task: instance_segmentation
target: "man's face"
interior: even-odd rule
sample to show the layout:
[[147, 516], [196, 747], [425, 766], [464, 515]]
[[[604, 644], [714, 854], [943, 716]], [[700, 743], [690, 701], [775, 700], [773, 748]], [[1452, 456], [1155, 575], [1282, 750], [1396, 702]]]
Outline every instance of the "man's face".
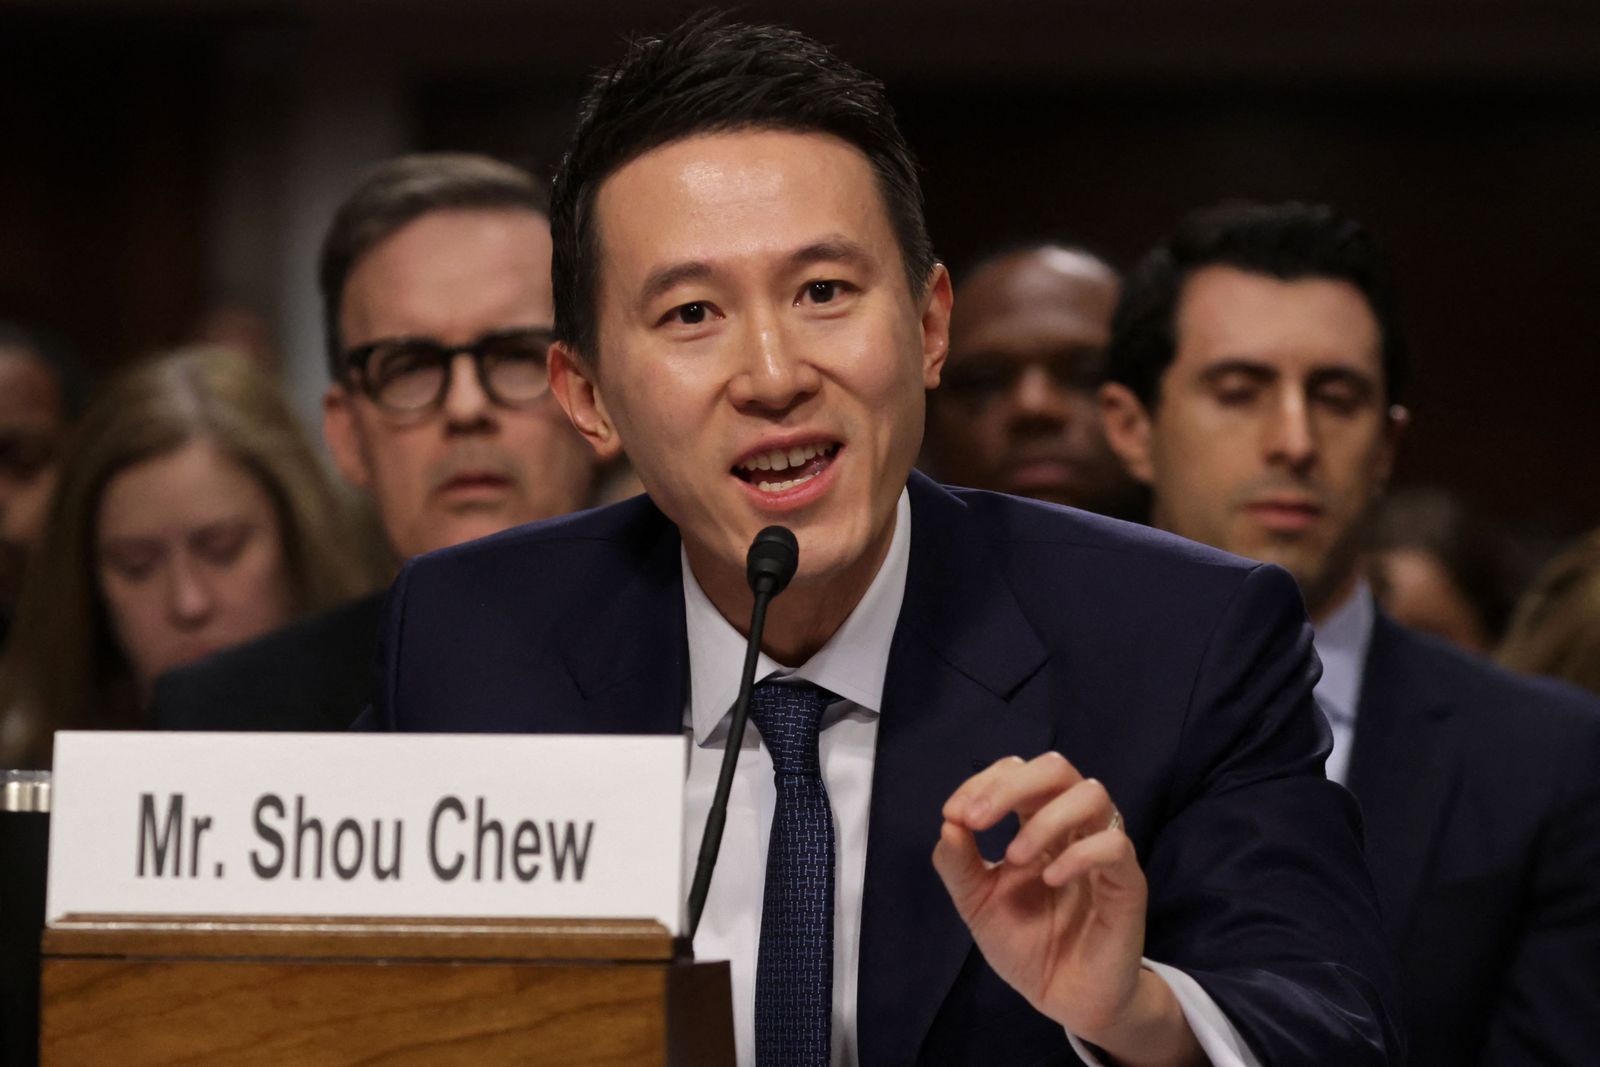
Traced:
[[[325, 399], [325, 433], [342, 474], [352, 483], [371, 492], [392, 547], [403, 558], [583, 507], [595, 471], [592, 458], [549, 394], [524, 409], [498, 406], [487, 397], [467, 355], [456, 355], [442, 408], [409, 415], [392, 415], [349, 383], [333, 384]], [[350, 272], [341, 306], [342, 339], [347, 351], [373, 341], [425, 337], [451, 346], [469, 344], [490, 333], [529, 327], [548, 327], [552, 319], [549, 224], [542, 216], [522, 210], [438, 211], [417, 219], [376, 246]]]
[[42, 533], [47, 507], [57, 477], [64, 424], [64, 413], [58, 383], [48, 367], [28, 350], [0, 346], [0, 607], [8, 606], [14, 601], [26, 557]]
[[941, 266], [926, 294], [912, 294], [871, 166], [859, 150], [827, 135], [769, 131], [694, 136], [650, 151], [619, 169], [600, 186], [597, 198], [599, 351], [593, 361], [593, 392], [562, 391], [574, 419], [604, 455], [624, 447], [648, 493], [680, 529], [701, 582], [743, 575], [746, 550], [757, 531], [776, 522], [792, 528], [800, 542], [799, 584], [875, 572], [892, 535], [895, 506], [922, 440], [925, 389], [936, 386], [946, 341], [949, 289]]
[[952, 483], [1028, 496], [1096, 510], [1122, 511], [1133, 496], [1132, 481], [1107, 445], [1101, 428], [1096, 391], [1104, 376], [1104, 359], [1119, 285], [1114, 272], [1094, 258], [1061, 248], [1041, 248], [1014, 254], [988, 264], [959, 287], [951, 327], [950, 354], [941, 388], [930, 398], [929, 446], [940, 476]]
[[1184, 286], [1176, 318], [1177, 351], [1161, 380], [1156, 409], [1149, 413], [1119, 384], [1102, 390], [1108, 436], [1133, 472], [1153, 486], [1156, 525], [1246, 557], [1281, 564], [1297, 578], [1314, 617], [1342, 602], [1356, 580], [1356, 548], [1362, 522], [1387, 481], [1404, 412], [1386, 408], [1380, 328], [1365, 298], [1352, 284], [1328, 279], [1285, 281], [1218, 265], [1197, 271]]

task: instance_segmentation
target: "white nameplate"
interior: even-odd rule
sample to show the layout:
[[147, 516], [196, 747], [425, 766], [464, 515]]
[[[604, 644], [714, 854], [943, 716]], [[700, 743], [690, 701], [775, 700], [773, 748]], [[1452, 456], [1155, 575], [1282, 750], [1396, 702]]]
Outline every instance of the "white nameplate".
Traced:
[[69, 913], [657, 919], [675, 933], [681, 928], [684, 737], [60, 732], [55, 741], [47, 914], [52, 920]]

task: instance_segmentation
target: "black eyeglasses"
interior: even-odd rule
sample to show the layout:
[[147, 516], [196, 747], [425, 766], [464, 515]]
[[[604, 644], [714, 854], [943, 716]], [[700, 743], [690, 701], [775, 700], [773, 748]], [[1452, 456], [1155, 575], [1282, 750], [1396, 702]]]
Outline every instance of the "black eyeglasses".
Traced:
[[524, 407], [539, 399], [548, 389], [546, 354], [553, 337], [549, 328], [524, 328], [489, 333], [468, 345], [449, 346], [427, 337], [407, 337], [381, 340], [351, 349], [345, 356], [346, 373], [365, 394], [384, 409], [399, 414], [413, 414], [440, 409], [449, 391], [452, 363], [457, 355], [471, 355], [480, 386], [492, 402], [510, 408]]

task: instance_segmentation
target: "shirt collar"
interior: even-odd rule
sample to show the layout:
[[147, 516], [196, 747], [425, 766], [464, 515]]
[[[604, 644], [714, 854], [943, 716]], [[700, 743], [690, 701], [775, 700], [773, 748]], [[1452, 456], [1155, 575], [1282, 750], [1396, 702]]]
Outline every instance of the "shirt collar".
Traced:
[[[771, 677], [801, 679], [827, 690], [873, 714], [880, 713], [889, 653], [905, 592], [908, 569], [911, 516], [908, 491], [902, 490], [896, 507], [895, 524], [888, 553], [864, 596], [832, 637], [805, 664], [789, 669], [762, 652], [754, 675], [757, 683]], [[737, 695], [747, 641], [712, 604], [694, 576], [685, 551], [680, 549], [690, 670], [690, 715], [696, 744], [704, 744], [730, 712]]]
[[1375, 622], [1375, 606], [1370, 587], [1362, 580], [1346, 602], [1330, 614], [1314, 632], [1314, 647], [1323, 667], [1323, 673], [1315, 688], [1316, 699], [1330, 717], [1354, 723], [1359, 703], [1366, 658]]

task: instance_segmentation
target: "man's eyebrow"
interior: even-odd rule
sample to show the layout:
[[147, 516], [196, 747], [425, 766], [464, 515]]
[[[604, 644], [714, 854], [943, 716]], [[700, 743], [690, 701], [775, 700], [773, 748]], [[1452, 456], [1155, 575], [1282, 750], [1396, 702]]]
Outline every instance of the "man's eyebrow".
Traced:
[[640, 304], [648, 304], [681, 283], [688, 281], [703, 280], [712, 274], [712, 266], [702, 261], [684, 261], [678, 263], [666, 265], [651, 271], [646, 277], [640, 291]]
[[[864, 266], [872, 261], [870, 255], [861, 244], [841, 235], [831, 235], [797, 249], [786, 257], [787, 266], [793, 270], [821, 263], [852, 263]], [[684, 282], [704, 280], [714, 273], [712, 266], [705, 261], [690, 260], [658, 267], [647, 275], [640, 289], [640, 304], [647, 304]]]
[[849, 263], [865, 266], [872, 259], [863, 245], [841, 235], [831, 235], [797, 250], [789, 255], [788, 262], [791, 268], [800, 268], [821, 263]]
[[1379, 382], [1375, 376], [1361, 369], [1342, 366], [1333, 366], [1315, 369], [1308, 377], [1308, 381], [1311, 386], [1327, 383], [1340, 383], [1374, 391], [1378, 388]]
[[[1271, 364], [1245, 358], [1234, 358], [1218, 361], [1205, 368], [1199, 375], [1199, 381], [1208, 386], [1214, 386], [1223, 379], [1235, 375], [1260, 383], [1272, 381], [1280, 376], [1279, 370]], [[1379, 387], [1378, 379], [1358, 368], [1335, 365], [1314, 368], [1306, 377], [1307, 388], [1315, 388], [1321, 385], [1336, 383], [1374, 393]]]
[[1270, 364], [1243, 358], [1231, 358], [1215, 362], [1205, 368], [1198, 377], [1203, 383], [1211, 385], [1230, 375], [1241, 375], [1257, 381], [1268, 381], [1278, 376], [1278, 370]]

